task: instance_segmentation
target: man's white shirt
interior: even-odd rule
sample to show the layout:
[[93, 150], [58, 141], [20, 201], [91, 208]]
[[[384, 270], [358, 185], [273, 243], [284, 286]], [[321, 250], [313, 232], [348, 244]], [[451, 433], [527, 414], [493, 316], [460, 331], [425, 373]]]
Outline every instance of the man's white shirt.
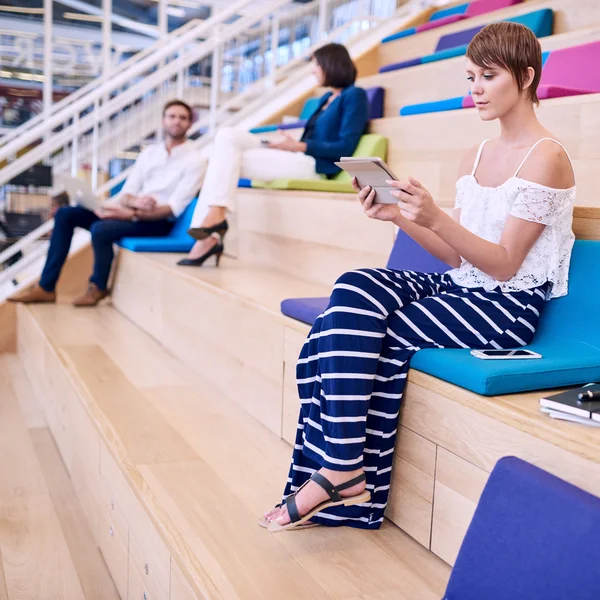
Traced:
[[139, 155], [122, 189], [122, 193], [137, 196], [150, 196], [156, 200], [158, 206], [169, 205], [175, 217], [179, 216], [195, 196], [200, 188], [204, 171], [202, 157], [190, 140], [182, 144], [174, 147], [169, 154], [164, 143], [159, 143], [146, 147]]

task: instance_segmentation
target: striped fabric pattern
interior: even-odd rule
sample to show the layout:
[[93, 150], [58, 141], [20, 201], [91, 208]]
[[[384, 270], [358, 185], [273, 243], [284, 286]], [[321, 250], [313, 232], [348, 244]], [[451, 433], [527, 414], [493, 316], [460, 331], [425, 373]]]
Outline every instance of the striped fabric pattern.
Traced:
[[361, 269], [344, 274], [335, 284], [328, 307], [317, 319], [302, 349], [297, 365], [297, 380], [301, 407], [292, 460], [284, 497], [292, 493], [320, 468], [348, 471], [364, 468], [371, 499], [369, 503], [347, 507], [334, 507], [319, 513], [312, 521], [331, 526], [345, 525], [374, 529], [381, 525], [388, 498], [398, 418], [410, 360], [414, 353], [424, 348], [512, 348], [527, 344], [532, 339], [546, 296], [547, 286], [518, 292], [505, 293], [457, 287], [447, 274], [428, 274], [388, 269]]

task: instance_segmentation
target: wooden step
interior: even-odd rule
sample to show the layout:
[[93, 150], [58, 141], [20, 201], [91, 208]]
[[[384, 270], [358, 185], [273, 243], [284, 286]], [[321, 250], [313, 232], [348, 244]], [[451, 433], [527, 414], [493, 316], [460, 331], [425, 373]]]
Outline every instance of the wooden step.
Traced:
[[[15, 356], [0, 354], [0, 598], [17, 598], [25, 600], [61, 598], [95, 600], [118, 600], [117, 591], [93, 539], [76, 495], [49, 431], [40, 417], [33, 393], [21, 366]], [[21, 407], [25, 407], [27, 418], [21, 414]]]
[[[322, 527], [309, 534], [270, 535], [255, 524], [258, 517], [280, 498], [290, 459], [290, 447], [191, 369], [187, 368], [161, 345], [108, 305], [86, 312], [60, 305], [19, 308], [19, 348], [24, 365], [43, 382], [49, 370], [64, 370], [64, 387], [48, 388], [48, 396], [68, 396], [78, 403], [67, 408], [68, 416], [81, 409], [92, 427], [86, 430], [86, 439], [98, 436], [100, 454], [96, 492], [99, 499], [100, 546], [113, 561], [109, 565], [117, 583], [135, 594], [144, 589], [152, 598], [183, 598], [192, 589], [194, 598], [380, 598], [432, 599], [441, 597], [449, 572], [448, 567], [389, 521], [377, 532]], [[46, 372], [36, 370], [42, 351], [46, 358]], [[211, 354], [195, 354], [196, 361], [210, 362]], [[76, 437], [73, 431], [72, 450], [76, 450]]]
[[[393, 482], [386, 516], [414, 538], [448, 562], [453, 563], [488, 476], [497, 460], [505, 455], [516, 455], [600, 496], [600, 431], [577, 428], [549, 419], [539, 413], [537, 393], [486, 398], [419, 372], [410, 371], [401, 416], [393, 470]], [[115, 306], [143, 329], [150, 331], [174, 354], [217, 387], [224, 397], [228, 397], [289, 443], [293, 443], [299, 404], [295, 382], [296, 361], [309, 327], [280, 315], [278, 308], [281, 297], [299, 295], [299, 282], [289, 276], [244, 264], [240, 261], [227, 261], [222, 269], [183, 270], [172, 266], [176, 259], [162, 256], [122, 253], [117, 280], [120, 289], [113, 299]], [[576, 234], [599, 238], [598, 209], [577, 209], [576, 214], [590, 212], [590, 219], [576, 218]], [[251, 387], [238, 387], [242, 381], [256, 382], [268, 376], [262, 369], [268, 359], [272, 396], [256, 398]], [[232, 344], [229, 348], [220, 343], [213, 324], [223, 315], [228, 315], [235, 327], [229, 330]], [[234, 350], [245, 374], [240, 380], [230, 376], [230, 355]], [[140, 303], [132, 298], [152, 298], [152, 308], [147, 311], [136, 310]], [[196, 357], [205, 355], [208, 338], [211, 361], [206, 365]], [[260, 323], [260, 337], [248, 323]], [[161, 325], [158, 329], [153, 314], [161, 314]], [[276, 348], [270, 355], [264, 348]], [[306, 290], [305, 296], [319, 295]]]

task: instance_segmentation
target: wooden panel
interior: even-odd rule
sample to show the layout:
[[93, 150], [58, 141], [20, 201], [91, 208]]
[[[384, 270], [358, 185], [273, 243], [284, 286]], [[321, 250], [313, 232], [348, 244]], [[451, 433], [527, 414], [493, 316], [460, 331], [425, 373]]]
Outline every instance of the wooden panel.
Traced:
[[237, 194], [238, 234], [238, 259], [281, 271], [293, 273], [299, 277], [330, 287], [343, 272], [360, 267], [385, 265], [394, 240], [394, 228], [392, 224], [366, 219], [354, 194], [335, 194], [289, 191], [283, 193], [271, 190], [239, 190]]
[[[166, 592], [169, 588], [170, 570], [170, 554], [162, 539], [125, 478], [107, 449], [104, 445], [101, 450], [100, 464], [102, 480], [105, 486], [102, 493], [104, 505], [109, 512], [119, 511], [124, 517], [130, 531], [142, 549], [144, 554], [152, 564], [153, 577]], [[135, 471], [133, 474], [139, 479], [139, 475]]]
[[573, 231], [578, 239], [596, 240], [600, 240], [600, 209], [596, 208], [576, 207], [574, 212]]
[[7, 587], [10, 592], [10, 598], [19, 598], [19, 600], [37, 600], [45, 598], [84, 600], [84, 595], [58, 520], [50, 498], [47, 494], [0, 499], [0, 544]]
[[118, 592], [105, 564], [98, 551], [97, 539], [86, 522], [83, 508], [90, 508], [84, 505], [91, 500], [77, 495], [65, 469], [48, 428], [39, 428], [30, 432], [59, 523], [86, 600], [119, 600]]
[[399, 426], [393, 465], [391, 487], [386, 516], [425, 547], [429, 548], [431, 531], [434, 477], [436, 454], [436, 445], [404, 427]]
[[[130, 532], [129, 545], [129, 599], [150, 600], [165, 600], [169, 599], [170, 579], [167, 589], [165, 590], [156, 575], [155, 563], [151, 558], [147, 558], [136, 539], [134, 535]], [[170, 573], [170, 560], [166, 567], [167, 572]], [[164, 570], [164, 564], [162, 567], [158, 572], [162, 573]]]
[[431, 550], [449, 564], [453, 566], [462, 542], [488, 478], [489, 473], [440, 447], [437, 455]]
[[63, 268], [57, 287], [57, 294], [64, 298], [70, 298], [81, 294], [85, 289], [89, 277], [92, 271], [93, 261], [93, 253], [91, 243], [70, 255]]
[[467, 21], [461, 21], [392, 42], [381, 45], [380, 54], [380, 64], [384, 65], [425, 55], [434, 52], [436, 44], [441, 36], [492, 22], [546, 8], [551, 8], [554, 12], [554, 20], [553, 33], [558, 34], [583, 28], [600, 23], [600, 7], [595, 0], [530, 0], [521, 4], [472, 18]]
[[65, 346], [62, 351], [77, 374], [85, 383], [86, 389], [106, 418], [128, 457], [135, 463], [151, 463], [194, 458], [195, 453], [176, 432], [146, 400], [136, 387], [127, 380], [123, 373], [111, 359], [99, 346], [93, 345]]
[[[400, 109], [405, 105], [439, 100], [469, 94], [469, 83], [466, 79], [465, 64], [465, 56], [421, 65], [399, 71], [383, 73], [360, 79], [356, 84], [366, 88], [379, 86], [385, 88], [384, 109], [384, 117], [390, 117], [398, 116]], [[600, 27], [595, 26], [588, 28], [546, 37], [539, 40], [543, 51], [559, 49], [574, 45], [592, 42], [600, 39]], [[395, 144], [395, 139], [390, 141]]]
[[16, 308], [15, 304], [9, 303], [0, 303], [0, 353], [5, 352], [16, 352]]
[[110, 513], [103, 511], [99, 520], [99, 546], [121, 598], [127, 598], [128, 582], [128, 530], [126, 521], [116, 506]]
[[[186, 277], [173, 277], [163, 286], [161, 300], [163, 319], [163, 329], [157, 337], [173, 354], [221, 388], [222, 392], [243, 406], [273, 432], [281, 434], [283, 342], [283, 325], [264, 312], [234, 296], [211, 293], [210, 288], [198, 285]], [[152, 328], [151, 324], [129, 304], [121, 302], [126, 293], [121, 293], [113, 299], [118, 309], [142, 327]], [[126, 277], [128, 270], [119, 271], [119, 280], [124, 289], [130, 282]]]
[[171, 564], [171, 581], [170, 600], [197, 600], [198, 597], [195, 593], [180, 569], [176, 562], [172, 559]]
[[[418, 385], [410, 381], [405, 392], [401, 420], [404, 426], [490, 473], [497, 460], [504, 456], [514, 455], [534, 464], [600, 497], [600, 464], [583, 458], [573, 453], [479, 412], [447, 397]], [[481, 398], [481, 404], [493, 404], [493, 399], [486, 399], [451, 385], [441, 381], [442, 389], [456, 388], [458, 394], [466, 392], [475, 404]], [[600, 444], [600, 431], [586, 432]], [[437, 384], [434, 378], [426, 377], [421, 379]], [[519, 422], [521, 416], [517, 415], [515, 422]], [[600, 456], [596, 449], [595, 460]]]
[[[378, 120], [371, 122], [371, 131], [387, 136], [391, 140], [387, 161], [395, 172], [414, 175], [426, 186], [441, 206], [452, 206], [454, 202], [456, 177], [460, 160], [466, 152], [476, 146], [484, 139], [493, 137], [499, 133], [498, 123], [481, 122], [475, 111], [463, 110], [452, 113], [451, 119], [446, 112]], [[543, 101], [538, 111], [539, 119], [566, 145], [574, 164], [577, 182], [576, 206], [600, 206], [600, 197], [597, 192], [597, 173], [600, 168], [600, 146], [596, 143], [600, 132], [600, 93], [591, 95]]]

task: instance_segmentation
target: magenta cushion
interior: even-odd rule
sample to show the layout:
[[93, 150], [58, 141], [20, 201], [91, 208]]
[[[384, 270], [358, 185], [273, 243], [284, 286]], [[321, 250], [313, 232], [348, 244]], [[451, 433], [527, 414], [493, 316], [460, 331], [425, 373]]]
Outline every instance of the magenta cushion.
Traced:
[[524, 0], [478, 0], [470, 3], [465, 14], [466, 17], [474, 17], [493, 11], [508, 7], [522, 2]]
[[598, 90], [582, 89], [573, 88], [559, 85], [553, 85], [540, 85], [538, 88], [538, 98], [543, 99], [556, 98], [594, 93]]
[[421, 32], [425, 31], [463, 20], [467, 16], [459, 14], [451, 15], [443, 18], [428, 22], [419, 26], [416, 28], [417, 32]]
[[475, 105], [473, 99], [471, 95], [468, 95], [463, 98], [462, 107], [463, 108], [471, 108], [475, 107]]
[[583, 89], [596, 92], [600, 91], [600, 70], [598, 66], [600, 59], [600, 41], [590, 43], [552, 51], [549, 56], [544, 67], [541, 80], [541, 85], [552, 85], [576, 89]]

